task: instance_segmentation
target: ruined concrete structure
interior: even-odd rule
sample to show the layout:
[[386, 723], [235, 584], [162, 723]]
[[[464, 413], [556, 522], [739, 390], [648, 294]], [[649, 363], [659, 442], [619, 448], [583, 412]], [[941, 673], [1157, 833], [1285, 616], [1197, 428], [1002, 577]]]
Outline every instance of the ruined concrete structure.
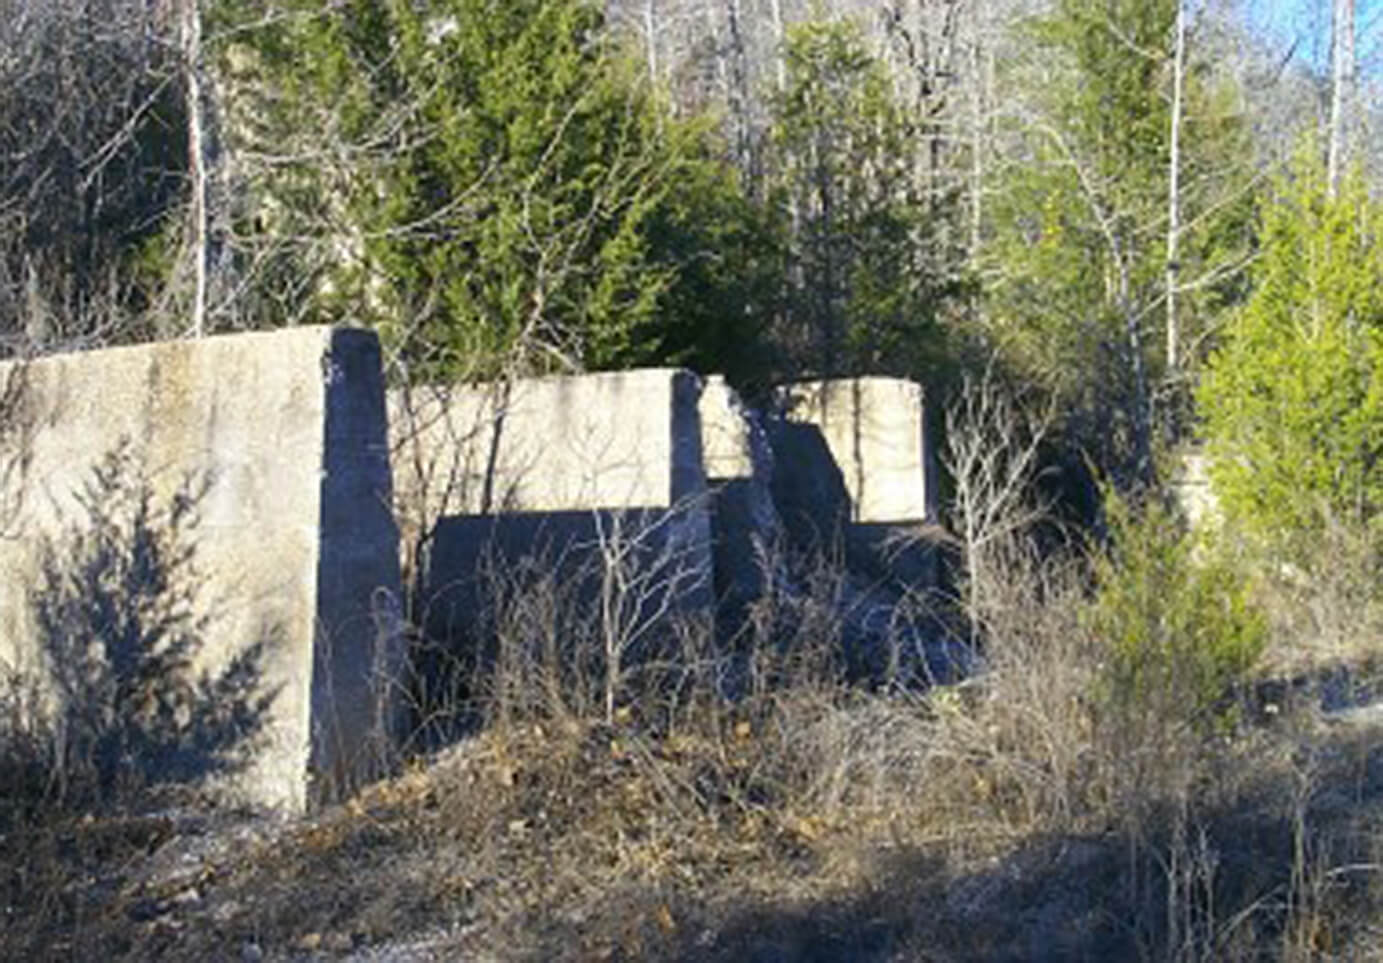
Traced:
[[1174, 499], [1187, 520], [1193, 528], [1211, 530], [1223, 524], [1222, 510], [1211, 483], [1209, 458], [1203, 451], [1191, 450], [1182, 454], [1174, 467], [1170, 487]]
[[[254, 750], [247, 769], [224, 780], [228, 796], [271, 806], [301, 810], [312, 795], [368, 779], [378, 758], [371, 741], [390, 725], [380, 683], [399, 668], [401, 637], [391, 615], [400, 592], [395, 527], [387, 506], [390, 481], [379, 349], [374, 335], [363, 331], [306, 328], [55, 356], [0, 367], [5, 391], [0, 485], [6, 538], [0, 540], [0, 663], [31, 677], [54, 679], [58, 699], [83, 690], [72, 664], [89, 654], [72, 648], [105, 642], [107, 660], [133, 656], [120, 645], [169, 645], [172, 628], [194, 637], [194, 672], [220, 684], [201, 694], [206, 700], [238, 700], [239, 706], [185, 704], [154, 740], [212, 754], [206, 713], [263, 715], [248, 736]], [[112, 610], [92, 616], [81, 599], [104, 599]], [[151, 545], [183, 533], [156, 553]], [[116, 611], [138, 599], [140, 612]]]
[[[671, 369], [528, 379], [506, 384], [402, 388], [391, 393], [389, 402], [397, 512], [404, 535], [405, 566], [415, 587], [418, 618], [435, 637], [462, 635], [483, 603], [486, 565], [535, 554], [575, 571], [592, 552], [632, 550], [649, 565], [658, 565], [675, 591], [674, 607], [680, 611], [708, 608], [711, 600], [709, 519], [697, 405], [701, 382], [689, 372]], [[637, 545], [615, 545], [615, 538]]]
[[[60, 356], [2, 367], [4, 539], [0, 539], [0, 664], [48, 684], [50, 714], [81, 688], [75, 666], [122, 659], [117, 643], [167, 647], [182, 636], [196, 639], [186, 693], [204, 696], [209, 705], [182, 704], [171, 717], [179, 752], [215, 716], [255, 721], [249, 768], [216, 778], [217, 790], [254, 803], [293, 809], [372, 777], [398, 724], [397, 684], [409, 674], [399, 607], [411, 598], [417, 631], [463, 644], [488, 599], [481, 572], [488, 559], [548, 558], [558, 575], [597, 579], [614, 564], [642, 566], [649, 587], [628, 619], [712, 612], [729, 631], [766, 586], [766, 557], [787, 547], [840, 549], [858, 571], [856, 596], [876, 608], [936, 576], [930, 554], [899, 535], [936, 520], [936, 495], [922, 391], [911, 383], [878, 378], [790, 386], [765, 410], [752, 410], [721, 380], [668, 369], [520, 380], [507, 384], [399, 389], [386, 399], [375, 335], [357, 330], [304, 328]], [[109, 599], [100, 624], [87, 624], [85, 596]], [[116, 611], [133, 595], [139, 600], [133, 621]]]
[[612, 513], [633, 521], [624, 530], [654, 531], [653, 554], [676, 562], [681, 578], [677, 611], [717, 608], [724, 635], [764, 589], [769, 555], [791, 549], [826, 552], [857, 569], [870, 605], [889, 604], [876, 590], [889, 581], [934, 584], [936, 555], [916, 538], [917, 528], [937, 521], [936, 491], [922, 392], [918, 385], [889, 377], [806, 383], [783, 388], [769, 410], [753, 411], [719, 376], [702, 379], [679, 369], [652, 370], [532, 379], [506, 385], [398, 390], [390, 398], [394, 469], [408, 566], [416, 575], [419, 611], [434, 637], [462, 633], [483, 599], [477, 576], [486, 552], [563, 555], [601, 551]]

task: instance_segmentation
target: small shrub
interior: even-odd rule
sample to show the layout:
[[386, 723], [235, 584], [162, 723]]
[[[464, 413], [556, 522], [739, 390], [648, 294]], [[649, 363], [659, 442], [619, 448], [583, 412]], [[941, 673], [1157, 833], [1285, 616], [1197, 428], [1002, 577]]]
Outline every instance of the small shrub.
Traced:
[[1112, 495], [1106, 505], [1113, 536], [1110, 548], [1095, 558], [1096, 591], [1085, 612], [1091, 630], [1103, 650], [1100, 703], [1125, 736], [1150, 736], [1155, 732], [1175, 738], [1191, 728], [1202, 734], [1227, 720], [1226, 695], [1260, 655], [1267, 641], [1267, 621], [1252, 601], [1249, 581], [1226, 557], [1202, 550], [1167, 506], [1152, 498], [1139, 509]]

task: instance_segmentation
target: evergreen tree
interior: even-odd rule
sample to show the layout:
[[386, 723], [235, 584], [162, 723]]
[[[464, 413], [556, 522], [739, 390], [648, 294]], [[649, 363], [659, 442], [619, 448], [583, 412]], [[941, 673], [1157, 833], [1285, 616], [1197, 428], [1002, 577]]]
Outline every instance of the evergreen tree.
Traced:
[[[279, 78], [284, 94], [260, 114], [274, 119], [254, 133], [265, 144], [307, 127], [319, 140], [336, 145], [328, 164], [314, 164], [315, 152], [268, 168], [263, 186], [277, 233], [294, 234], [294, 221], [326, 225], [331, 257], [322, 259], [307, 315], [339, 316], [346, 309], [379, 328], [419, 374], [490, 373], [500, 367], [522, 370], [593, 368], [663, 361], [719, 362], [729, 341], [752, 346], [763, 306], [753, 294], [756, 234], [731, 179], [719, 176], [704, 124], [674, 120], [606, 29], [598, 6], [583, 0], [438, 0], [422, 5], [396, 0], [352, 0], [326, 8], [309, 4], [250, 33], [252, 73]], [[663, 326], [668, 306], [702, 302], [721, 305], [736, 322], [732, 336], [716, 318], [707, 332]]]
[[1318, 151], [1308, 146], [1276, 185], [1275, 195], [1261, 206], [1261, 254], [1253, 269], [1254, 294], [1230, 325], [1223, 344], [1211, 358], [1198, 394], [1216, 490], [1227, 516], [1244, 531], [1293, 557], [1297, 547], [1319, 530], [1323, 514], [1354, 524], [1376, 524], [1383, 506], [1383, 290], [1383, 205], [1370, 198], [1358, 171], [1343, 181], [1334, 195]]
[[825, 375], [877, 372], [920, 375], [935, 355], [941, 312], [961, 287], [930, 267], [931, 211], [914, 189], [913, 168], [919, 142], [914, 124], [897, 103], [887, 71], [868, 51], [852, 21], [809, 22], [788, 29], [785, 47], [785, 86], [774, 102], [772, 141], [777, 200], [791, 233], [788, 261], [790, 326], [779, 332], [793, 367]]

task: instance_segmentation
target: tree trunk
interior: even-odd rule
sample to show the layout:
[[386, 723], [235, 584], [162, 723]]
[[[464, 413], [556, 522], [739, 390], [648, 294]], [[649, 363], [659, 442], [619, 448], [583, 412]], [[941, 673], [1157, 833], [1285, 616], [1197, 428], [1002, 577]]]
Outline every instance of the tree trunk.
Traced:
[[1334, 0], [1332, 34], [1332, 85], [1329, 123], [1328, 178], [1330, 197], [1334, 197], [1348, 162], [1350, 152], [1355, 76], [1354, 30], [1355, 0]]
[[191, 244], [194, 263], [194, 289], [189, 333], [195, 338], [203, 336], [206, 330], [209, 264], [210, 258], [207, 150], [203, 112], [201, 58], [201, 18], [198, 0], [183, 0], [181, 14], [185, 101], [188, 141], [188, 166], [191, 185]]
[[1168, 221], [1166, 271], [1166, 361], [1168, 376], [1174, 375], [1179, 363], [1179, 336], [1177, 310], [1178, 260], [1178, 247], [1180, 227], [1180, 134], [1183, 104], [1183, 76], [1185, 57], [1185, 8], [1179, 2], [1176, 21], [1173, 61], [1173, 80], [1168, 171]]
[[[749, 71], [740, 0], [726, 0], [725, 10], [728, 35], [728, 53], [718, 52], [720, 74], [725, 78], [725, 90], [733, 131], [732, 136], [735, 161], [751, 192], [757, 189], [753, 144]], [[721, 45], [717, 42], [717, 50], [721, 52]]]
[[775, 69], [776, 91], [781, 94], [786, 88], [785, 29], [781, 0], [771, 0], [771, 15], [775, 42], [774, 61]]
[[971, 121], [968, 260], [972, 266], [976, 264], [979, 255], [982, 221], [982, 188], [984, 172], [983, 163], [985, 95], [983, 57], [980, 40], [975, 39], [970, 46], [971, 86]]
[[643, 11], [644, 30], [646, 41], [647, 60], [650, 83], [656, 86], [658, 82], [658, 71], [659, 67], [657, 46], [658, 40], [656, 0], [644, 0]]

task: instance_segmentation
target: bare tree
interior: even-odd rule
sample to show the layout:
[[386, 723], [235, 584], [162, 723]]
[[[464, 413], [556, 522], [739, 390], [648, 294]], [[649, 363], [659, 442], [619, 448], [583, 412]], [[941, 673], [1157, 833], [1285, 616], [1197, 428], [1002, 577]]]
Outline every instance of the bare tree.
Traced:
[[991, 367], [978, 377], [967, 376], [945, 413], [946, 444], [942, 460], [955, 485], [950, 520], [959, 540], [965, 574], [961, 605], [974, 629], [981, 632], [998, 612], [996, 601], [1004, 595], [998, 582], [1015, 555], [1025, 551], [1024, 536], [1046, 513], [1046, 507], [1034, 492], [1042, 446], [1055, 422], [1055, 409], [1049, 401], [1045, 407], [1034, 408], [1006, 388]]
[[1177, 370], [1179, 334], [1177, 324], [1178, 245], [1180, 230], [1180, 139], [1182, 117], [1186, 32], [1186, 12], [1183, 4], [1178, 3], [1173, 54], [1172, 105], [1171, 104], [1168, 170], [1168, 210], [1166, 278], [1166, 362], [1169, 375]]
[[180, 208], [184, 183], [179, 62], [170, 27], [158, 10], [135, 0], [0, 0], [0, 169], [0, 335], [9, 354], [33, 344], [41, 349], [134, 340], [147, 335], [149, 307], [160, 285], [163, 242], [176, 236], [176, 211]]
[[613, 723], [619, 697], [632, 663], [645, 665], [658, 658], [658, 641], [667, 641], [679, 616], [685, 619], [697, 601], [710, 602], [709, 532], [697, 530], [704, 506], [694, 496], [663, 511], [594, 513], [596, 530], [594, 560], [598, 566], [598, 603], [593, 623], [599, 627], [604, 671], [602, 698], [606, 723]]
[[187, 246], [193, 274], [189, 325], [185, 332], [196, 338], [208, 332], [213, 313], [226, 314], [231, 308], [228, 302], [231, 288], [229, 274], [230, 263], [226, 244], [229, 218], [225, 165], [219, 119], [220, 111], [203, 36], [203, 0], [180, 0], [179, 23], [182, 80], [187, 142], [187, 166], [189, 186], [188, 213], [189, 226]]

